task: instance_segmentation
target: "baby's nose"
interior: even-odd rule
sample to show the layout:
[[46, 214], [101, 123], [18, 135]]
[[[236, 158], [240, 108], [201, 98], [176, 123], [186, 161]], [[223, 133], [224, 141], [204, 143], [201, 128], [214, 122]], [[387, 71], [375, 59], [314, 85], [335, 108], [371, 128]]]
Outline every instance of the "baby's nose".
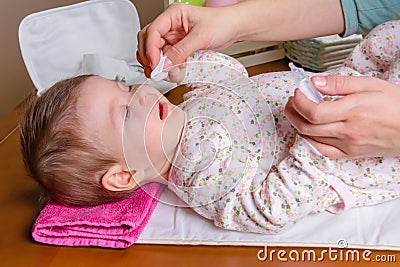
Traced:
[[145, 106], [149, 103], [147, 103], [148, 101], [148, 99], [147, 94], [142, 92], [142, 94], [141, 92], [138, 96], [140, 105]]

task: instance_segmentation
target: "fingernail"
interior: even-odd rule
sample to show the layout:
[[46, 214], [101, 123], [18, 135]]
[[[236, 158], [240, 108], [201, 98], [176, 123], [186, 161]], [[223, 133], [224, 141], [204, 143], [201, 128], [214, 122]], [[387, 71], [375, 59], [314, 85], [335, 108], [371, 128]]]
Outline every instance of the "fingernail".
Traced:
[[172, 66], [173, 65], [172, 61], [168, 58], [167, 57], [164, 63], [164, 69], [165, 69]]
[[316, 76], [312, 78], [312, 80], [315, 86], [321, 87], [325, 87], [327, 85], [327, 81], [326, 77], [320, 76]]

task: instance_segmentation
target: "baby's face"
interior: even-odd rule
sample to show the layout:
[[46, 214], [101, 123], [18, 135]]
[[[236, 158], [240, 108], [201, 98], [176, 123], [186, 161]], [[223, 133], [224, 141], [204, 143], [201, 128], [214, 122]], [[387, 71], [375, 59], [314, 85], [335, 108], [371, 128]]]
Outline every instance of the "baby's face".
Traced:
[[116, 156], [120, 164], [131, 170], [145, 170], [145, 182], [156, 180], [161, 176], [165, 176], [168, 170], [179, 141], [180, 136], [184, 123], [184, 114], [182, 110], [168, 101], [158, 90], [148, 85], [137, 85], [129, 86], [113, 81], [94, 76], [89, 78], [83, 83], [78, 103], [78, 114], [82, 119], [88, 135], [90, 139], [100, 143], [101, 147], [107, 149], [110, 154]]

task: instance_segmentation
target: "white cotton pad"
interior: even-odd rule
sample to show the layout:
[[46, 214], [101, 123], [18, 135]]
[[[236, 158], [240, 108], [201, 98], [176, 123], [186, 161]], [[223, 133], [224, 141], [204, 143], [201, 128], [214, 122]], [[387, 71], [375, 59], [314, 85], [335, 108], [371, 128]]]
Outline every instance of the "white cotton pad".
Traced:
[[158, 64], [153, 70], [150, 75], [152, 80], [155, 81], [159, 81], [164, 79], [168, 76], [168, 72], [163, 72], [165, 61], [167, 58], [168, 57], [164, 56], [162, 50], [160, 53], [160, 60]]

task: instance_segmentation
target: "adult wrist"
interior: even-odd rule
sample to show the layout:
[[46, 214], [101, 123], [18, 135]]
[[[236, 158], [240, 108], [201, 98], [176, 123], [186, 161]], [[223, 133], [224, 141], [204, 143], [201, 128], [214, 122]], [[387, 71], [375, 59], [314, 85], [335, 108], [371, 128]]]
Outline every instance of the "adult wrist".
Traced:
[[227, 7], [228, 11], [227, 12], [231, 18], [230, 20], [234, 24], [232, 25], [235, 30], [234, 41], [252, 40], [255, 41], [260, 40], [267, 41], [265, 34], [261, 34], [269, 29], [265, 25], [265, 16], [267, 16], [268, 11], [265, 7], [268, 1], [262, 0], [247, 0], [239, 4]]

